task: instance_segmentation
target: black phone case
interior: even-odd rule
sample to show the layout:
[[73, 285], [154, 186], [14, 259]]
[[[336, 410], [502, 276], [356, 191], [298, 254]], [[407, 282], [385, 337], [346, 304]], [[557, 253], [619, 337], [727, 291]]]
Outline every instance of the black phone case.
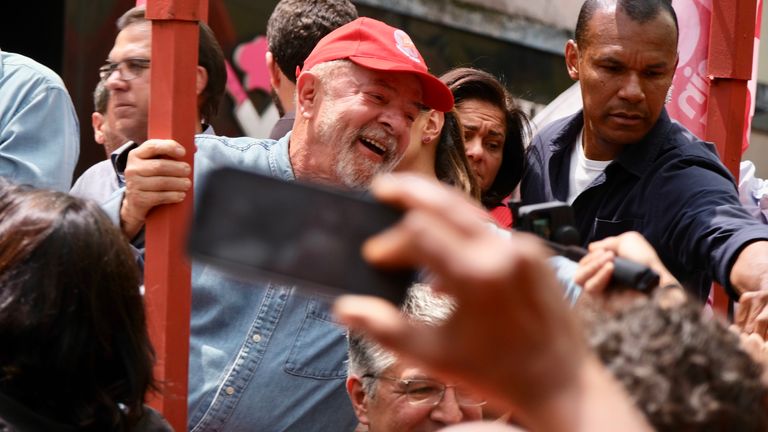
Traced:
[[361, 247], [365, 240], [397, 222], [402, 216], [402, 212], [378, 202], [367, 194], [342, 191], [314, 184], [284, 181], [256, 173], [230, 168], [223, 168], [212, 172], [202, 182], [187, 247], [191, 257], [213, 265], [230, 274], [242, 278], [268, 280], [296, 286], [305, 290], [317, 290], [334, 295], [349, 293], [379, 296], [397, 304], [403, 300], [406, 290], [416, 277], [413, 270], [387, 271], [374, 268], [365, 262], [361, 255]]

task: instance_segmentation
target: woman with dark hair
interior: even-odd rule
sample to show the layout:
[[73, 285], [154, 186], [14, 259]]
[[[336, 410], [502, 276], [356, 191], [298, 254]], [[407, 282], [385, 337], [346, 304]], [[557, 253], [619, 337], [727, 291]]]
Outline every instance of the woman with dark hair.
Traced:
[[147, 332], [137, 269], [133, 256], [123, 236], [96, 204], [61, 193], [13, 185], [0, 180], [0, 431], [44, 431], [162, 431], [171, 429], [156, 413], [143, 406], [145, 392], [154, 386], [152, 371], [154, 356]]
[[445, 113], [430, 109], [426, 109], [421, 112], [412, 125], [409, 145], [401, 161], [397, 166], [396, 171], [418, 172], [431, 178], [435, 178], [459, 189], [476, 199], [480, 199], [480, 190], [465, 153], [463, 131], [456, 112], [452, 110]]
[[524, 166], [524, 142], [530, 134], [528, 121], [525, 115], [516, 105], [506, 88], [491, 73], [471, 68], [456, 68], [439, 77], [452, 91], [455, 101], [455, 107], [464, 131], [464, 142], [466, 154], [481, 190], [481, 201], [503, 227], [512, 227], [512, 217], [504, 201], [514, 190], [521, 179]]

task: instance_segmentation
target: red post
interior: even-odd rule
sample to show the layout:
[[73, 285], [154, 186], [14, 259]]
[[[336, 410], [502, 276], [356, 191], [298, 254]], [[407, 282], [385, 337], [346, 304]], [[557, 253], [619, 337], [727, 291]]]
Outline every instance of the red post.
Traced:
[[[179, 204], [161, 206], [150, 212], [146, 226], [145, 296], [150, 335], [157, 354], [155, 375], [161, 386], [161, 392], [151, 396], [150, 404], [163, 414], [176, 431], [187, 430], [187, 408], [190, 311], [191, 307], [190, 266], [184, 252], [185, 238], [193, 204], [191, 190], [185, 201]], [[197, 119], [196, 70], [198, 59], [198, 23], [201, 11], [207, 10], [207, 0], [148, 0], [145, 16], [152, 21], [151, 97], [149, 111], [148, 136], [152, 138], [173, 139], [185, 146], [188, 155], [183, 159], [192, 166], [195, 149], [194, 140]]]
[[[756, 17], [756, 0], [713, 0], [712, 19], [710, 34], [708, 74], [711, 81], [707, 116], [706, 139], [716, 144], [722, 161], [738, 181], [742, 144], [747, 117], [746, 113], [748, 92], [747, 82], [751, 79]], [[728, 310], [728, 298], [723, 289], [719, 287], [714, 292], [714, 309], [724, 313]]]

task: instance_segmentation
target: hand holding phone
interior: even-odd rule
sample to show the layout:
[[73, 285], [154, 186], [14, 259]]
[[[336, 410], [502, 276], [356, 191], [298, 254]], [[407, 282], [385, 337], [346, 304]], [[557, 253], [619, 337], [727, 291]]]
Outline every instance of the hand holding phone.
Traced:
[[402, 213], [395, 208], [381, 204], [365, 193], [341, 191], [315, 184], [284, 181], [263, 175], [231, 168], [224, 168], [212, 172], [202, 184], [188, 243], [188, 252], [192, 257], [216, 266], [235, 276], [282, 282], [307, 290], [318, 290], [332, 294], [353, 293], [379, 296], [399, 305], [416, 276], [413, 270], [387, 271], [374, 268], [365, 262], [361, 255], [361, 248], [364, 241], [400, 220]]

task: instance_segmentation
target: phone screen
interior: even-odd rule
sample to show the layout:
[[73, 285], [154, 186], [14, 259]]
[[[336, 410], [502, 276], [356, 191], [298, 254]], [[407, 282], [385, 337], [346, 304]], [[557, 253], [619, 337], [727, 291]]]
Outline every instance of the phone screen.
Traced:
[[211, 173], [202, 183], [188, 245], [188, 251], [192, 257], [209, 263], [237, 276], [278, 281], [309, 290], [319, 290], [330, 294], [355, 293], [380, 296], [395, 303], [401, 302], [416, 273], [412, 270], [386, 271], [374, 268], [365, 262], [360, 254], [364, 240], [398, 222], [402, 215], [400, 211], [377, 202], [367, 194], [341, 191], [313, 184], [284, 181], [259, 174], [226, 167]]

